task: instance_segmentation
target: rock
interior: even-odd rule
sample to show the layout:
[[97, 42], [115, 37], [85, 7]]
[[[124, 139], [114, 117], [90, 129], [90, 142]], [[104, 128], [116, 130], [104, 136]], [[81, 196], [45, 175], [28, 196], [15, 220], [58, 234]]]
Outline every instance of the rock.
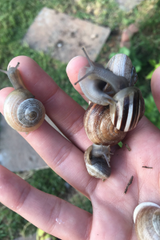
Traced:
[[54, 10], [46, 8], [43, 8], [39, 13], [30, 27], [27, 32], [23, 40], [25, 42], [32, 48], [36, 49], [38, 51], [42, 51], [45, 53], [49, 54], [54, 58], [62, 62], [67, 63], [71, 60], [70, 59], [78, 55], [82, 55], [82, 47], [85, 47], [90, 58], [94, 61], [99, 53], [102, 47], [106, 41], [110, 33], [110, 28], [102, 27], [92, 23], [72, 17], [63, 13], [59, 13]]
[[11, 128], [6, 122], [3, 116], [1, 114], [0, 129], [0, 164], [4, 166], [8, 169], [14, 172], [25, 171], [31, 170], [34, 169], [38, 169], [46, 167], [46, 163], [43, 160], [35, 151], [18, 133], [18, 132]]

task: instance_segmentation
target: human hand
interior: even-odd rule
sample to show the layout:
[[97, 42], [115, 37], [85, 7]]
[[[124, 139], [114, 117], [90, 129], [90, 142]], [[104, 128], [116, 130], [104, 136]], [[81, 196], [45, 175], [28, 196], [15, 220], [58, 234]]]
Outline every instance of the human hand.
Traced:
[[[93, 209], [93, 215], [82, 210], [54, 196], [42, 192], [36, 189], [17, 176], [0, 165], [0, 201], [5, 205], [25, 218], [32, 223], [50, 234], [65, 240], [70, 239], [87, 239], [94, 240], [101, 239], [120, 240], [125, 239], [137, 240], [135, 233], [132, 214], [135, 207], [139, 202], [150, 201], [159, 203], [159, 148], [160, 137], [159, 130], [144, 117], [141, 120], [135, 130], [128, 133], [125, 142], [132, 148], [129, 152], [127, 148], [117, 149], [111, 160], [111, 166], [112, 172], [110, 177], [104, 182], [89, 176], [86, 170], [83, 158], [83, 154], [86, 149], [91, 144], [86, 135], [83, 126], [83, 120], [84, 110], [56, 85], [50, 77], [31, 59], [27, 57], [21, 56], [13, 59], [9, 65], [14, 66], [20, 61], [19, 69], [27, 89], [33, 93], [37, 99], [41, 100], [45, 107], [47, 115], [52, 119], [62, 132], [70, 141], [68, 141], [57, 132], [45, 121], [40, 128], [28, 134], [20, 133], [31, 145], [39, 154], [50, 167], [76, 189], [81, 192], [91, 200]], [[78, 72], [81, 67], [87, 65], [87, 60], [83, 57], [76, 57], [69, 62], [67, 69], [67, 74], [72, 84], [77, 81]], [[152, 84], [152, 90], [155, 101], [160, 111], [159, 96], [159, 81], [160, 69], [157, 69], [153, 75]], [[5, 88], [0, 91], [0, 111], [3, 112], [3, 106], [5, 98], [14, 88]], [[134, 178], [133, 182], [126, 195], [124, 192], [125, 188], [132, 174]], [[153, 169], [146, 169], [141, 167], [144, 165], [153, 167]], [[82, 95], [80, 88], [76, 85], [76, 90]]]

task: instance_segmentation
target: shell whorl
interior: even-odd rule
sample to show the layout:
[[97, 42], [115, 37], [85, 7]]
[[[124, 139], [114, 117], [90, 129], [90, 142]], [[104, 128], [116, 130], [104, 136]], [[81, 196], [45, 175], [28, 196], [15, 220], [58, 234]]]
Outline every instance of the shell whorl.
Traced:
[[9, 94], [5, 101], [4, 108], [4, 116], [8, 124], [14, 129], [21, 132], [29, 132], [35, 130], [41, 125], [44, 120], [45, 115], [45, 111], [44, 107], [42, 103], [36, 99], [33, 98], [33, 96], [28, 90], [24, 89], [17, 89], [19, 90], [15, 90]]
[[129, 87], [124, 89], [123, 89], [116, 94], [115, 94], [113, 98], [118, 101], [110, 105], [110, 114], [112, 123], [117, 129], [122, 131], [127, 132], [133, 129], [137, 126], [138, 121], [140, 120], [144, 113], [144, 101], [141, 93], [139, 89], [135, 87]]
[[109, 145], [114, 145], [121, 141], [124, 137], [125, 137], [126, 133], [118, 130], [114, 126], [111, 121], [110, 115], [109, 112], [109, 107], [107, 106], [103, 106], [96, 104], [91, 103], [85, 113], [84, 118], [84, 125], [86, 133], [88, 137], [92, 142], [96, 144]]
[[133, 217], [135, 225], [136, 232], [139, 240], [159, 240], [160, 238], [160, 206], [154, 203], [150, 202], [146, 202], [138, 205], [135, 209], [133, 215]]

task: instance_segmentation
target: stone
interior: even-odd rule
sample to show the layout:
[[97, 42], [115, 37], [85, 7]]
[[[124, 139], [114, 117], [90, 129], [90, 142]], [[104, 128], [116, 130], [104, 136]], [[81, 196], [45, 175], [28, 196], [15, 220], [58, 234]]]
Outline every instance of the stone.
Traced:
[[15, 172], [26, 171], [30, 170], [43, 168], [46, 167], [46, 163], [43, 160], [29, 144], [29, 143], [24, 140], [18, 133], [18, 132], [11, 128], [7, 123], [2, 115], [1, 114], [0, 127], [0, 164], [2, 165], [11, 171]]
[[131, 0], [133, 1], [127, 0], [116, 0], [116, 1], [119, 5], [120, 8], [125, 11], [130, 11], [136, 6], [142, 2], [144, 0]]
[[90, 58], [94, 61], [99, 53], [102, 47], [106, 41], [110, 33], [110, 28], [106, 27], [102, 27], [87, 21], [81, 20], [70, 16], [63, 13], [59, 13], [54, 10], [46, 8], [43, 8], [39, 13], [32, 24], [29, 28], [23, 40], [26, 43], [32, 48], [45, 53], [50, 54], [53, 58], [58, 60], [64, 63], [68, 63], [72, 58], [78, 55], [83, 55], [82, 47], [85, 47]]

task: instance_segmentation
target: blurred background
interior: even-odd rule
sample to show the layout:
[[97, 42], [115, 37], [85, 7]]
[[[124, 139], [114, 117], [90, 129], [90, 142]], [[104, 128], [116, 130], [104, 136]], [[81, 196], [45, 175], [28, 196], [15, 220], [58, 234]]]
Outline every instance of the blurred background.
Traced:
[[[153, 124], [160, 128], [160, 116], [153, 99], [150, 88], [150, 82], [153, 71], [160, 66], [160, 0], [150, 0], [138, 1], [133, 1], [127, 4], [126, 1], [106, 0], [48, 0], [16, 0], [0, 0], [0, 69], [6, 69], [9, 61], [14, 57], [20, 55], [25, 55], [30, 57], [36, 61], [54, 80], [59, 86], [77, 102], [86, 108], [86, 103], [70, 84], [65, 71], [67, 63], [59, 60], [54, 54], [38, 49], [34, 49], [28, 42], [23, 40], [28, 30], [35, 20], [37, 16], [44, 7], [55, 10], [58, 13], [64, 13], [69, 17], [83, 20], [96, 26], [104, 27], [108, 31], [106, 39], [96, 52], [96, 62], [100, 63], [105, 66], [109, 59], [116, 53], [124, 53], [130, 57], [137, 71], [139, 80], [136, 84], [140, 89], [145, 100], [145, 114]], [[15, 172], [35, 187], [43, 191], [57, 196], [67, 200], [75, 205], [92, 213], [92, 207], [90, 201], [75, 190], [51, 170], [45, 167], [44, 169], [26, 171], [22, 171]], [[36, 233], [37, 229], [33, 225], [4, 206], [0, 204], [0, 239], [8, 240], [17, 239], [27, 239], [26, 237]], [[12, 86], [5, 74], [0, 73], [0, 89], [7, 86]], [[79, 55], [79, 49], [82, 53], [81, 46], [73, 51]], [[57, 42], [57, 47], [62, 47], [63, 41]], [[47, 235], [48, 239], [56, 239]], [[0, 134], [2, 131], [3, 126], [0, 126]], [[97, 37], [93, 35], [92, 39]]]

